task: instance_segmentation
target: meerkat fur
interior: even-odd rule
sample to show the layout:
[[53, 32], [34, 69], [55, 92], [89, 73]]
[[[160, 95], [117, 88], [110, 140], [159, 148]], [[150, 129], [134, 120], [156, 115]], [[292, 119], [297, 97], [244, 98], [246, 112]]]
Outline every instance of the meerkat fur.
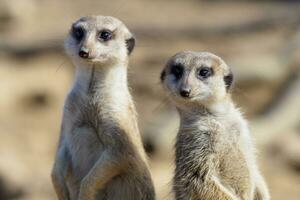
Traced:
[[128, 57], [134, 47], [135, 41], [132, 34], [120, 20], [107, 16], [91, 16], [81, 18], [73, 24], [70, 33], [65, 42], [65, 48], [67, 53], [71, 58], [76, 68], [75, 80], [65, 102], [60, 139], [52, 174], [52, 181], [59, 200], [100, 200], [104, 199], [115, 200], [151, 200], [155, 199], [154, 189], [140, 135], [138, 130], [135, 107], [128, 88], [127, 79]]
[[257, 167], [255, 155], [255, 148], [252, 141], [247, 123], [240, 112], [235, 106], [230, 96], [230, 90], [233, 80], [233, 76], [231, 70], [221, 58], [208, 52], [199, 52], [186, 51], [178, 53], [170, 59], [161, 74], [161, 80], [165, 90], [176, 107], [180, 116], [180, 126], [176, 141], [175, 163], [176, 167], [173, 182], [173, 189], [177, 200], [269, 200], [270, 198], [266, 184]]

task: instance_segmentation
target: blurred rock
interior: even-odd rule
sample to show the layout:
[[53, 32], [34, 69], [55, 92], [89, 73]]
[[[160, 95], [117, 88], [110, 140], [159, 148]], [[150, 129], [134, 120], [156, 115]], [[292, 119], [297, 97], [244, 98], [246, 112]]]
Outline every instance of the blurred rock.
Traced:
[[273, 156], [274, 156], [280, 159], [292, 168], [300, 172], [300, 132], [292, 131], [288, 132], [283, 132], [279, 134], [270, 142], [269, 149]]
[[234, 57], [233, 59], [228, 61], [232, 67], [233, 73], [235, 74], [234, 79], [235, 84], [233, 88], [233, 92], [234, 98], [239, 105], [242, 105], [247, 108], [247, 116], [252, 116], [263, 112], [265, 108], [269, 106], [281, 84], [283, 83], [288, 73], [286, 69], [280, 65], [280, 60], [274, 54], [266, 55], [257, 54], [252, 56], [247, 55]]
[[17, 187], [12, 185], [13, 184], [8, 184], [6, 180], [4, 180], [4, 178], [0, 176], [0, 200], [6, 200], [21, 199], [25, 195], [23, 190]]
[[12, 17], [13, 18], [11, 14], [8, 10], [8, 8], [7, 4], [3, 2], [4, 3], [0, 4], [0, 32], [3, 32], [8, 30], [9, 26], [12, 21]]
[[282, 57], [285, 64], [295, 71], [296, 73], [300, 71], [300, 30], [298, 30], [294, 35], [292, 38], [283, 49], [282, 53]]
[[177, 134], [177, 130], [179, 126], [179, 117], [176, 110], [174, 108], [172, 109], [164, 109], [159, 111], [153, 119], [153, 120], [148, 123], [145, 125], [144, 130], [144, 142], [146, 149], [151, 154], [162, 157], [171, 157], [169, 156], [173, 154], [173, 148], [175, 144], [175, 138]]
[[253, 130], [259, 141], [263, 143], [267, 143], [277, 134], [291, 130], [293, 130], [299, 126], [300, 122], [300, 109], [299, 105], [300, 99], [300, 59], [299, 61], [300, 53], [300, 33], [297, 33], [288, 43], [285, 47], [283, 47], [281, 58], [283, 58], [281, 62], [283, 66], [281, 72], [281, 76], [283, 79], [277, 92], [274, 94], [273, 99], [265, 109], [263, 115], [253, 121]]
[[51, 97], [55, 95], [53, 95], [48, 92], [44, 90], [45, 91], [33, 91], [25, 96], [26, 97], [21, 98], [21, 102], [18, 104], [22, 105], [23, 104], [26, 108], [31, 109], [38, 109], [49, 106], [49, 105], [51, 102]]

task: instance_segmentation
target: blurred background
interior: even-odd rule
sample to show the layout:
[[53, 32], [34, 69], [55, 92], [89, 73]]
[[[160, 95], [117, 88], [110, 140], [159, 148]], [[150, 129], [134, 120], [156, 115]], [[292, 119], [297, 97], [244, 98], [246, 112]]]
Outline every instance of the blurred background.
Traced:
[[62, 47], [64, 38], [68, 32], [71, 23], [81, 16], [93, 14], [111, 15], [121, 19], [136, 36], [138, 42], [130, 61], [129, 79], [139, 115], [139, 123], [145, 146], [150, 158], [151, 169], [159, 200], [171, 199], [170, 189], [173, 166], [173, 146], [178, 124], [178, 115], [162, 90], [159, 81], [160, 72], [169, 57], [181, 50], [209, 51], [221, 56], [232, 68], [235, 75], [235, 83], [233, 95], [235, 101], [249, 121], [258, 149], [258, 162], [268, 184], [273, 200], [299, 200], [300, 194], [300, 2], [284, 0], [272, 1], [263, 0], [252, 1], [172, 0], [92, 0], [88, 1], [72, 0], [0, 0], [0, 200], [18, 199], [27, 200], [49, 200], [56, 199], [50, 180], [50, 175], [59, 134], [64, 99], [72, 83], [74, 69], [69, 59], [65, 55]]

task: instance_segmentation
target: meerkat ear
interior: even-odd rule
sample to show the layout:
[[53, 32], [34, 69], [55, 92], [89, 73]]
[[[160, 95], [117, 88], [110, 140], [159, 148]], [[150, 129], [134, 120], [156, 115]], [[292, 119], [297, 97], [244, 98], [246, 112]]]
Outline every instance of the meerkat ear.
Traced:
[[166, 74], [166, 71], [164, 69], [161, 73], [160, 78], [161, 82], [163, 82], [165, 78]]
[[224, 80], [226, 88], [226, 92], [227, 90], [228, 92], [231, 87], [233, 82], [233, 74], [231, 71], [228, 75], [224, 76]]
[[126, 43], [128, 55], [130, 55], [132, 52], [135, 46], [135, 39], [132, 35], [130, 38], [126, 39]]

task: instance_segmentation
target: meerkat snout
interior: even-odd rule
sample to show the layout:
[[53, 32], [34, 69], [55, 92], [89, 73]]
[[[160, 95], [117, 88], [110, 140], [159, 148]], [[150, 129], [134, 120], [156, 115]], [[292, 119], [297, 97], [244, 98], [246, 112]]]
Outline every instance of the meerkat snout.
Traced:
[[89, 56], [89, 50], [87, 48], [81, 47], [83, 48], [80, 48], [78, 55], [82, 58], [88, 58]]
[[65, 47], [66, 51], [73, 59], [73, 61], [83, 62], [87, 62], [91, 64], [107, 64], [111, 63], [115, 64], [118, 62], [123, 63], [127, 61], [129, 55], [133, 50], [135, 46], [135, 39], [131, 33], [123, 23], [119, 20], [115, 18], [107, 16], [91, 16], [89, 17], [84, 17], [80, 19], [73, 24], [71, 28], [70, 33], [65, 42]]
[[232, 84], [233, 78], [232, 74], [230, 71], [230, 69], [222, 59], [215, 55], [210, 53], [204, 52], [196, 52], [186, 51], [184, 52], [180, 52], [175, 55], [168, 61], [166, 66], [163, 70], [161, 74], [161, 80], [164, 87], [171, 95], [175, 97], [174, 100], [184, 101], [188, 102], [190, 101], [203, 103], [204, 102], [219, 99], [221, 99], [227, 95]]
[[190, 96], [191, 90], [190, 88], [184, 87], [185, 88], [181, 88], [180, 93], [181, 96], [185, 98], [188, 98]]

